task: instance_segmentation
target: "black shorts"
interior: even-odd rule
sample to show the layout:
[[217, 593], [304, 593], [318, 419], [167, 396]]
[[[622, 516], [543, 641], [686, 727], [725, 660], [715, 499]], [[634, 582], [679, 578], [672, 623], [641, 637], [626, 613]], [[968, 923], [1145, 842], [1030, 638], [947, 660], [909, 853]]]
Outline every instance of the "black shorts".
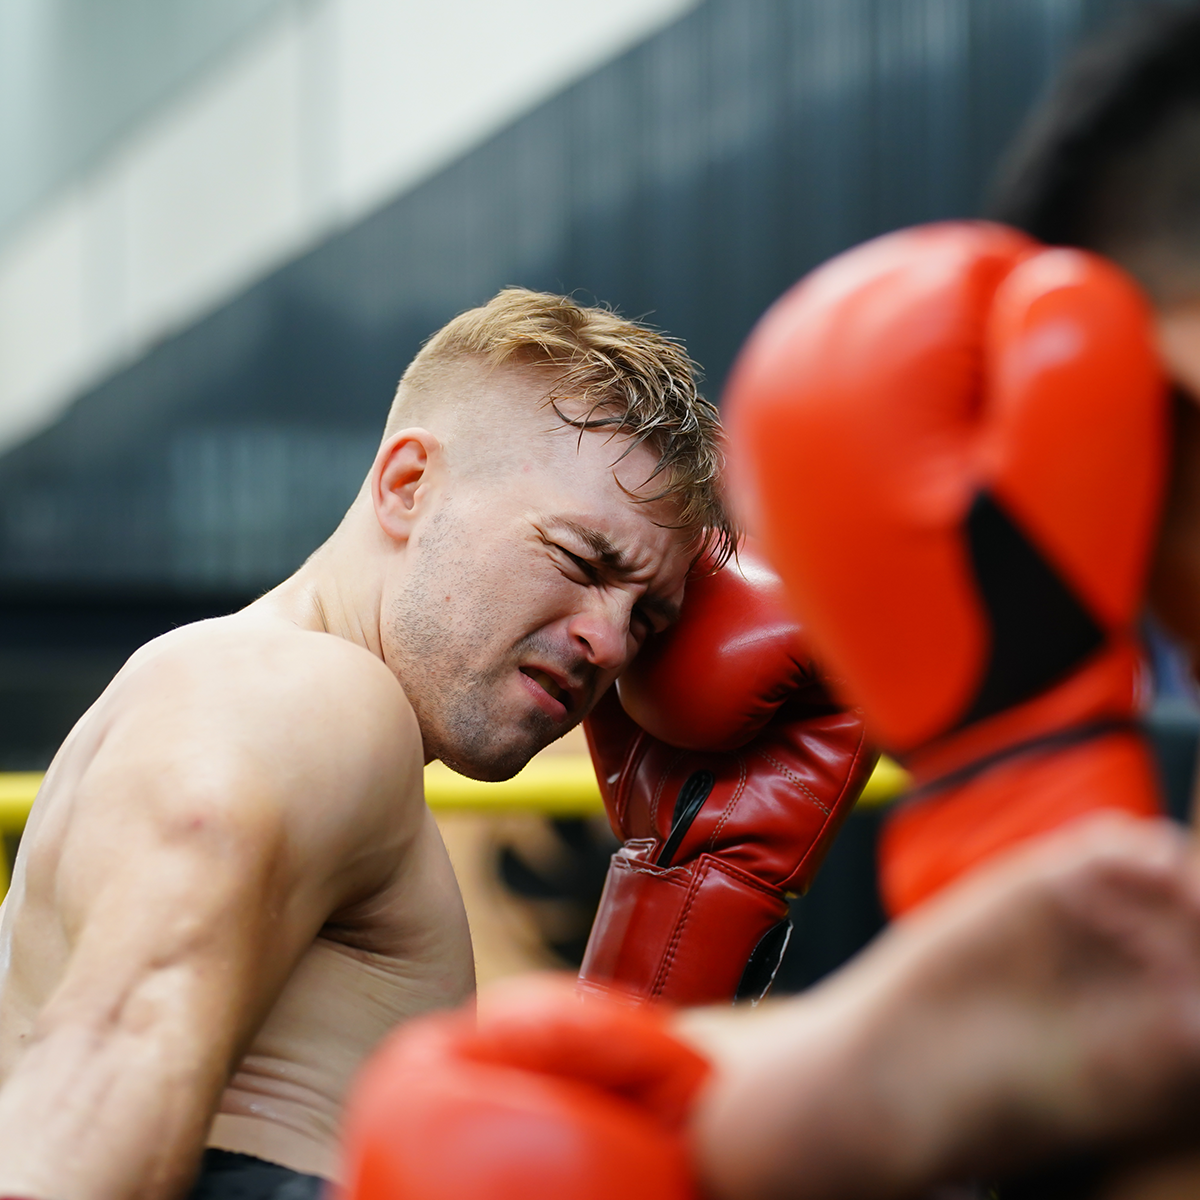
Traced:
[[197, 1180], [188, 1196], [188, 1200], [320, 1200], [328, 1182], [320, 1177], [303, 1173], [245, 1154], [210, 1148], [205, 1151]]

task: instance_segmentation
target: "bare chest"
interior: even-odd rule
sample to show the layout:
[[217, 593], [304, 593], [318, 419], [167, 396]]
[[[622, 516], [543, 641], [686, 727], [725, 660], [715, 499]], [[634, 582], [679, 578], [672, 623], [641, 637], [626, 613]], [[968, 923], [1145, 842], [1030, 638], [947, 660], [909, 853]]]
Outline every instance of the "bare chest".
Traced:
[[330, 1177], [335, 1169], [337, 1131], [344, 1095], [362, 1063], [389, 1032], [409, 1018], [434, 1008], [455, 1006], [467, 998], [473, 988], [469, 939], [464, 944], [453, 925], [441, 931], [445, 942], [433, 953], [416, 957], [391, 957], [350, 947], [326, 937], [319, 937], [302, 959], [228, 1084], [214, 1121], [210, 1144], [262, 1157]]

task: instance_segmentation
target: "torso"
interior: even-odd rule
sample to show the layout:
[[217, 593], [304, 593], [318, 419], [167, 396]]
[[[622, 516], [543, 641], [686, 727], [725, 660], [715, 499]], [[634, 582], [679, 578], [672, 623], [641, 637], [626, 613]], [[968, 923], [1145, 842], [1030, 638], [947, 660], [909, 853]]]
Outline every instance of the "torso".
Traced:
[[[427, 1009], [458, 1004], [472, 993], [474, 981], [470, 940], [460, 896], [438, 830], [419, 795], [407, 800], [422, 807], [423, 823], [389, 880], [344, 912], [335, 913], [298, 964], [226, 1088], [208, 1140], [212, 1146], [251, 1154], [305, 1172], [335, 1178], [337, 1129], [343, 1094], [359, 1065], [391, 1027]], [[63, 976], [72, 940], [54, 901], [60, 849], [75, 806], [75, 789], [103, 738], [114, 707], [120, 704], [119, 676], [68, 737], [47, 774], [25, 832], [10, 892], [0, 910], [0, 1084], [20, 1057], [41, 1008]], [[203, 636], [194, 635], [197, 653], [204, 653]], [[121, 674], [138, 668], [136, 656]]]

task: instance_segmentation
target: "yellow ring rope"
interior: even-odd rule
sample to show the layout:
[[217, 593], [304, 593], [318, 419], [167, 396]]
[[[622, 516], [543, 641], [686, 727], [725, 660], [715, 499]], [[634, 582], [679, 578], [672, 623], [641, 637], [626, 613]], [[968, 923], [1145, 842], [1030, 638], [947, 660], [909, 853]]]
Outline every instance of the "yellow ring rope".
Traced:
[[[535, 813], [554, 817], [591, 816], [604, 810], [590, 759], [583, 755], [549, 755], [533, 759], [515, 778], [494, 784], [467, 779], [435, 761], [425, 771], [426, 799], [431, 809], [439, 813]], [[38, 772], [0, 773], [0, 834], [18, 834], [24, 825], [43, 776]], [[866, 806], [882, 805], [897, 796], [907, 784], [907, 775], [895, 762], [883, 757], [865, 787], [858, 804]]]
[[[590, 759], [584, 755], [549, 755], [533, 759], [516, 777], [500, 783], [485, 783], [462, 777], [436, 761], [425, 770], [426, 799], [431, 809], [440, 814], [504, 814], [531, 813], [549, 817], [580, 817], [601, 814], [603, 807]], [[0, 836], [12, 838], [21, 834], [43, 777], [42, 772], [0, 773]], [[907, 787], [908, 775], [891, 759], [881, 758], [857, 803], [869, 807], [885, 805]], [[0, 852], [0, 898], [6, 893], [9, 881], [7, 854]]]

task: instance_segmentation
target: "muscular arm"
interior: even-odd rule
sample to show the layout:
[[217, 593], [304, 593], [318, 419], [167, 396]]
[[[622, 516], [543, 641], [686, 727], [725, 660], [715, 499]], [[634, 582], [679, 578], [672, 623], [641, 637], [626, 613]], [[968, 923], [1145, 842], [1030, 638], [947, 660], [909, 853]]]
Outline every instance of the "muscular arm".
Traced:
[[[69, 949], [68, 962], [0, 1096], [0, 1191], [62, 1200], [171, 1195], [186, 1185], [225, 1082], [304, 951], [331, 914], [386, 882], [416, 831], [420, 801], [420, 742], [410, 710], [383, 668], [351, 648], [307, 641], [324, 636], [300, 634], [300, 646], [213, 646], [158, 659], [118, 684], [111, 727], [42, 827], [64, 821], [66, 831], [29, 850], [27, 901], [55, 909]], [[374, 728], [379, 717], [393, 721], [389, 740]]]
[[[1200, 871], [1190, 841], [1167, 824], [1101, 816], [1046, 837], [990, 865], [899, 923], [860, 958], [803, 996], [748, 1012], [701, 1010], [680, 1015], [677, 1029], [711, 1056], [718, 1069], [695, 1114], [694, 1142], [707, 1194], [727, 1200], [838, 1200], [869, 1195], [884, 1200], [914, 1196], [947, 1179], [1014, 1172], [1083, 1146], [1114, 1152], [1172, 1133], [1192, 1110], [1200, 1076]], [[1114, 1190], [1112, 1200], [1183, 1194]]]

